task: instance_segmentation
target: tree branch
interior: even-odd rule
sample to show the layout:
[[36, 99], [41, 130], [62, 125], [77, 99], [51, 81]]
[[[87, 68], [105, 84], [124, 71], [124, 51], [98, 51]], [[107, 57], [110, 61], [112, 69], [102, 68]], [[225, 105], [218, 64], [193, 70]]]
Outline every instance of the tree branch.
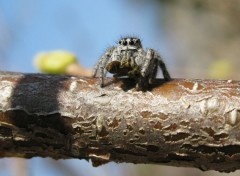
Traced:
[[68, 158], [91, 159], [95, 166], [106, 163], [110, 161], [121, 162], [161, 164], [179, 166], [195, 167], [205, 170], [216, 170], [224, 172], [229, 172], [240, 168], [240, 117], [239, 112], [240, 102], [239, 81], [230, 81], [192, 80], [178, 79], [165, 83], [159, 79], [151, 91], [135, 91], [133, 83], [128, 79], [122, 79], [116, 80], [106, 79], [109, 85], [101, 89], [97, 79], [78, 77], [37, 74], [25, 74], [5, 72], [0, 72], [0, 157], [17, 157], [30, 158], [36, 156], [58, 158]]

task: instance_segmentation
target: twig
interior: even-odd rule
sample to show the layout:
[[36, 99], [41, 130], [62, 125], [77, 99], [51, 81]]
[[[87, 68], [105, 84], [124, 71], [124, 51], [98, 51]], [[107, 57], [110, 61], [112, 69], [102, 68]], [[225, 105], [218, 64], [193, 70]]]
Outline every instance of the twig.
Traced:
[[37, 156], [58, 158], [68, 158], [91, 159], [95, 166], [106, 163], [110, 161], [153, 164], [161, 164], [188, 167], [195, 167], [205, 170], [216, 170], [224, 172], [229, 172], [240, 168], [240, 117], [239, 113], [240, 101], [240, 81], [194, 80], [177, 79], [166, 83], [159, 79], [150, 91], [135, 91], [133, 82], [128, 79], [115, 80], [106, 79], [109, 85], [101, 89], [97, 79], [78, 77], [37, 74], [25, 74], [5, 72], [1, 72], [0, 79], [0, 156], [5, 157], [18, 157], [29, 158]]

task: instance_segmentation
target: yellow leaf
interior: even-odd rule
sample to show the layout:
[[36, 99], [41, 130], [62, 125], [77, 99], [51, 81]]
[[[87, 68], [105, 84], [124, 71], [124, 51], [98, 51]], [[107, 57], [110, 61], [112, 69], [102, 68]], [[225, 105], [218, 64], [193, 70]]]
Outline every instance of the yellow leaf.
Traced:
[[35, 64], [36, 66], [41, 72], [53, 74], [65, 74], [68, 66], [74, 63], [77, 63], [77, 58], [73, 53], [66, 51], [61, 50], [57, 50], [55, 51], [45, 52], [41, 52], [36, 55], [35, 58]]

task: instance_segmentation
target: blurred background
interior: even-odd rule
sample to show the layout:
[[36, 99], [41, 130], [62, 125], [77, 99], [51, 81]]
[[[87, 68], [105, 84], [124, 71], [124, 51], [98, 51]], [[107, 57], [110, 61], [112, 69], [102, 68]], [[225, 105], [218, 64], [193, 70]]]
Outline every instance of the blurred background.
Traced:
[[[239, 21], [240, 13], [240, 0], [180, 0], [121, 0], [117, 1], [107, 0], [90, 0], [86, 1], [72, 0], [53, 0], [49, 1], [37, 0], [0, 0], [0, 69], [5, 71], [26, 72], [39, 72], [33, 65], [33, 61], [36, 54], [43, 51], [62, 50], [70, 51], [76, 55], [80, 64], [90, 70], [106, 49], [115, 44], [121, 36], [132, 35], [140, 37], [144, 47], [153, 48], [159, 51], [164, 59], [173, 78], [239, 79], [240, 68], [236, 65], [240, 65], [240, 25]], [[113, 175], [117, 176], [124, 175], [153, 175], [167, 175], [171, 174], [184, 175], [239, 175], [240, 171], [229, 174], [225, 174], [212, 171], [205, 172], [192, 168], [178, 168], [165, 166], [123, 164], [110, 163], [94, 169], [89, 162], [82, 160], [58, 160], [36, 158], [28, 160], [8, 158], [0, 160], [0, 175], [19, 176], [29, 175], [34, 176], [46, 175], [61, 176], [67, 175], [72, 176], [83, 175], [100, 176]]]

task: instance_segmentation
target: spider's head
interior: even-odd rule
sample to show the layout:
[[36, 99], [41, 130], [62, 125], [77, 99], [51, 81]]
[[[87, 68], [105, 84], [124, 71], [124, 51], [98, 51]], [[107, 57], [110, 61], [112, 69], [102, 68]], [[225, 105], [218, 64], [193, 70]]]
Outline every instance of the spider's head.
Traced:
[[142, 48], [142, 46], [141, 42], [139, 38], [129, 37], [125, 38], [123, 38], [119, 40], [118, 45], [118, 46], [120, 49], [121, 50], [139, 50], [137, 49]]

